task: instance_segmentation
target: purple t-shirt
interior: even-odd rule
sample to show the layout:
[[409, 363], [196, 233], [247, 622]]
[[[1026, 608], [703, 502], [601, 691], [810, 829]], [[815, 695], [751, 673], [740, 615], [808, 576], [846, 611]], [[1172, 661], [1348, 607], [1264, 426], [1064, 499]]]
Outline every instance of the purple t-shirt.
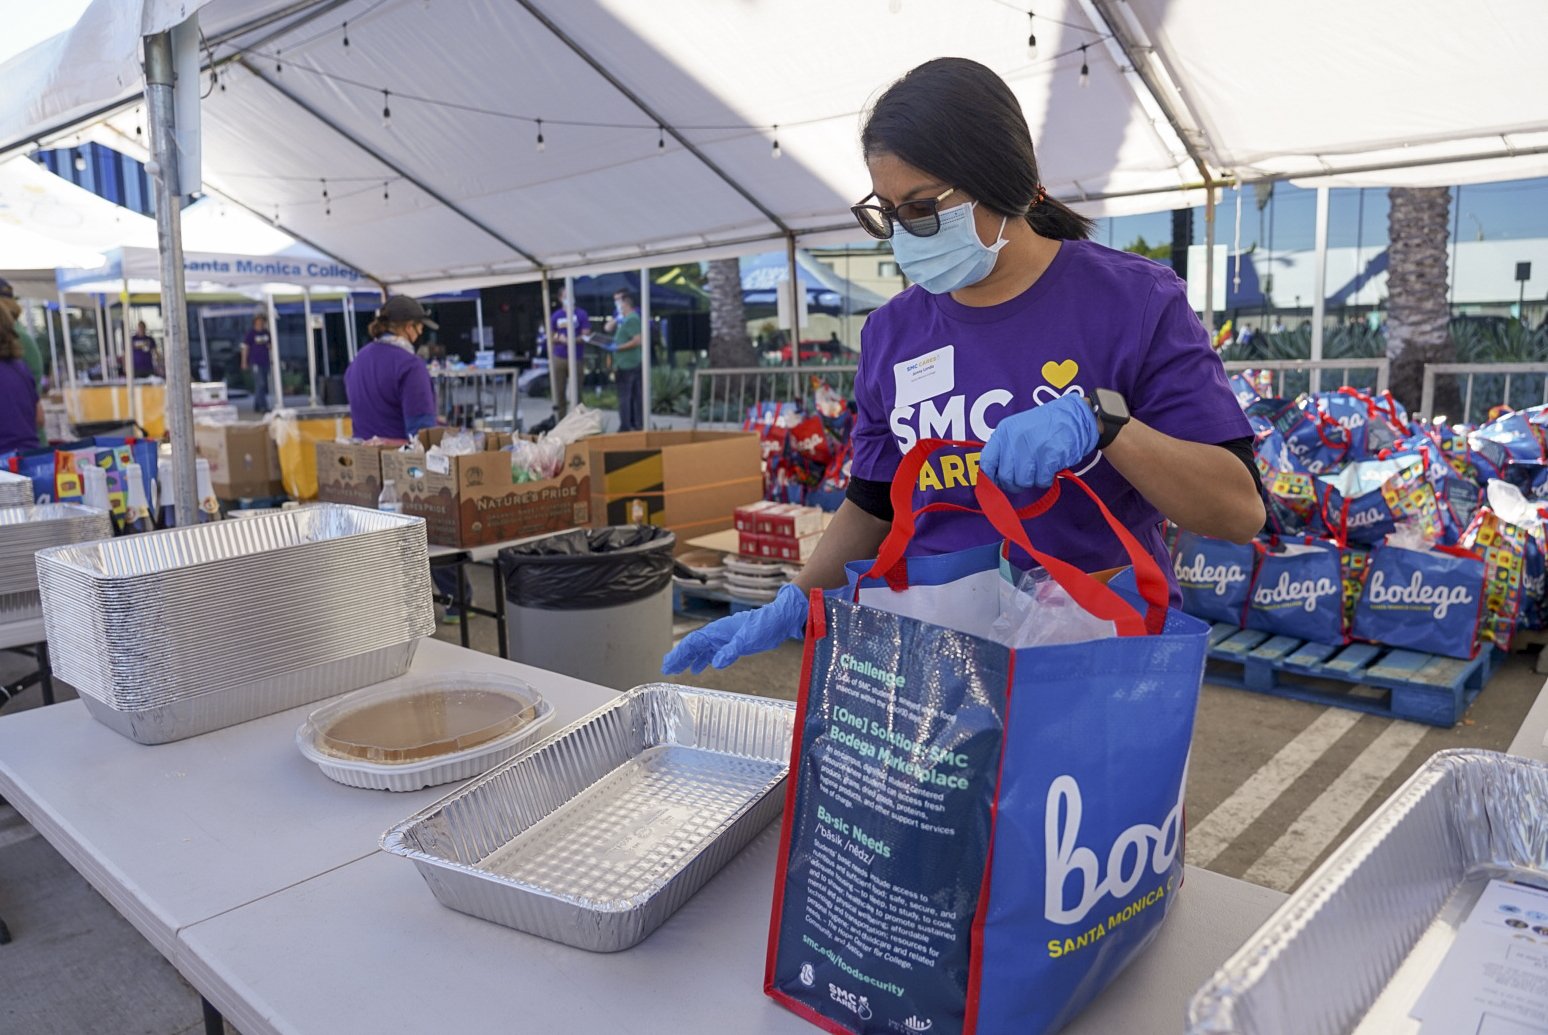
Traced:
[[23, 359], [0, 361], [0, 453], [39, 448], [39, 435], [36, 421], [38, 400], [36, 384]]
[[412, 439], [419, 430], [436, 425], [436, 402], [430, 376], [425, 363], [410, 351], [388, 342], [375, 341], [362, 348], [345, 372], [344, 379], [351, 415], [354, 438]]
[[134, 373], [137, 378], [148, 377], [154, 374], [154, 356], [155, 340], [148, 336], [136, 335], [131, 338]]
[[[568, 329], [568, 314], [562, 306], [552, 313], [549, 334], [550, 354], [553, 358], [564, 359], [568, 357], [569, 334]], [[582, 337], [590, 331], [589, 315], [584, 309], [577, 307], [573, 310], [575, 319], [576, 347], [578, 352], [583, 351]]]
[[[1123, 393], [1134, 417], [1173, 437], [1212, 444], [1252, 434], [1204, 329], [1189, 306], [1184, 283], [1166, 266], [1087, 241], [1064, 241], [1050, 267], [1025, 293], [1001, 305], [973, 308], [913, 286], [873, 313], [864, 324], [855, 393], [854, 476], [891, 482], [903, 454], [921, 437], [984, 441], [1002, 418], [1069, 393], [1106, 388]], [[1034, 545], [1085, 570], [1098, 571], [1126, 564], [1128, 559], [1091, 501], [1068, 487], [1051, 511], [1027, 525]], [[1159, 512], [1095, 452], [1075, 468], [1115, 514], [1153, 553], [1170, 576]], [[998, 536], [983, 517], [939, 511], [921, 516], [911, 554], [939, 554], [995, 541]], [[938, 500], [975, 506], [969, 478], [976, 478], [977, 458], [936, 454], [916, 485], [915, 507]], [[1037, 498], [1037, 491], [1012, 497], [1018, 508]]]
[[270, 367], [271, 363], [270, 346], [270, 332], [250, 329], [243, 339], [248, 351], [248, 362], [250, 366]]

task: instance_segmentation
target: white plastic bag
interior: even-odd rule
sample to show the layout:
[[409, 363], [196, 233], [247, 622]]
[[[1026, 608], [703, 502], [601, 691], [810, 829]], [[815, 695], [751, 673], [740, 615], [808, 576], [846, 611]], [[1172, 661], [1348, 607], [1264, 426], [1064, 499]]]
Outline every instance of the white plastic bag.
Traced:
[[1044, 569], [1036, 568], [1020, 574], [1014, 586], [1007, 577], [1000, 579], [1000, 612], [991, 628], [991, 638], [1014, 649], [1079, 642], [1116, 637], [1116, 631], [1112, 622], [1095, 617], [1078, 605], [1065, 589], [1052, 579]]

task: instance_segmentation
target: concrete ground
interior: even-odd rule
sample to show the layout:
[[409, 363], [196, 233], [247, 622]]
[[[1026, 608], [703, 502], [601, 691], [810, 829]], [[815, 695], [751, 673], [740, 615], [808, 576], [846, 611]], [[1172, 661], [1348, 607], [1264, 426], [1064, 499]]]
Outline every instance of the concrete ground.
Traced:
[[[1292, 889], [1426, 758], [1445, 747], [1505, 749], [1544, 682], [1532, 669], [1531, 655], [1511, 657], [1457, 728], [1440, 729], [1206, 685], [1198, 715], [1188, 787], [1188, 861], [1224, 874], [1288, 891]], [[88, 1033], [108, 1035], [175, 1035], [201, 1029], [198, 996], [179, 974], [8, 806], [0, 806], [0, 913], [15, 938], [0, 950], [0, 1034]], [[792, 644], [682, 682], [793, 699], [798, 686], [800, 646]], [[475, 617], [470, 628], [474, 649], [496, 652], [493, 622]], [[480, 603], [491, 604], [488, 571], [472, 571], [469, 578]], [[20, 658], [0, 652], [0, 681], [13, 679], [25, 669]], [[35, 688], [5, 707], [6, 713], [40, 704]], [[442, 625], [437, 637], [457, 643], [457, 627]], [[701, 622], [680, 618], [676, 630], [680, 636]]]

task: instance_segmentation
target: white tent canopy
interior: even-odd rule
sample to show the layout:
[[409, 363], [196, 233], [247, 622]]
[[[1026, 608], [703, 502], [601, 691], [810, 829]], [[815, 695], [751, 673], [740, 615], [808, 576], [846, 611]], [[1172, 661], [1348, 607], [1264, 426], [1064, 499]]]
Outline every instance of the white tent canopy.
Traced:
[[[223, 83], [203, 101], [204, 183], [350, 265], [408, 291], [508, 281], [551, 271], [600, 271], [680, 258], [754, 251], [793, 232], [809, 243], [855, 236], [846, 208], [868, 189], [856, 142], [861, 109], [893, 78], [927, 58], [953, 53], [979, 59], [1010, 81], [1030, 121], [1049, 191], [1097, 215], [1196, 204], [1202, 180], [1334, 177], [1333, 182], [1365, 182], [1372, 167], [1402, 166], [1401, 181], [1441, 183], [1548, 173], [1548, 69], [1530, 50], [1548, 27], [1548, 6], [1537, 0], [1496, 0], [1468, 9], [1434, 0], [1221, 5], [1215, 0], [1053, 0], [1030, 22], [1020, 5], [985, 0], [904, 0], [895, 14], [885, 2], [675, 0], [645, 5], [624, 0], [463, 0], [457, 4], [336, 0], [97, 0], [75, 28], [0, 67], [10, 89], [0, 103], [0, 152], [109, 116], [126, 140], [142, 122], [138, 39], [198, 9], [203, 33]], [[1029, 23], [1038, 36], [1037, 57], [1026, 48]]]
[[102, 198], [71, 183], [26, 158], [15, 158], [0, 165], [0, 269], [50, 271], [59, 266], [86, 266], [99, 264], [107, 251], [123, 245], [154, 248], [156, 241], [155, 221]]

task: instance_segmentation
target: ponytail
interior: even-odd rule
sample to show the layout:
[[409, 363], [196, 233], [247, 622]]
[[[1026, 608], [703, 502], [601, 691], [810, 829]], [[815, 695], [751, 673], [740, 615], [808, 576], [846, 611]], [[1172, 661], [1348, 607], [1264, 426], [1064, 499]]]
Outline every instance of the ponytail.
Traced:
[[1045, 196], [1027, 212], [1026, 220], [1034, 232], [1045, 238], [1061, 240], [1082, 240], [1090, 237], [1095, 227], [1095, 221], [1076, 212], [1063, 203]]

